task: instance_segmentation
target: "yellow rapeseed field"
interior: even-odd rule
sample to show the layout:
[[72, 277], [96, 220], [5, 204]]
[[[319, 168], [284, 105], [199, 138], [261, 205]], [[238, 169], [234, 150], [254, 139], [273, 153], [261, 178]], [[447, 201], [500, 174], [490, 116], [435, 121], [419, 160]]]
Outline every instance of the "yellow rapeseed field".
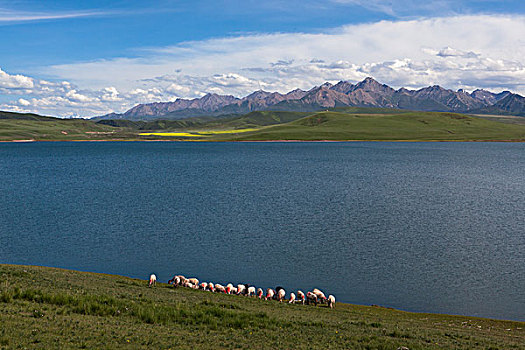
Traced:
[[205, 131], [199, 132], [199, 134], [206, 135], [220, 134], [237, 133], [247, 132], [259, 130], [260, 129], [254, 128], [248, 128], [246, 129], [227, 130], [209, 131]]
[[184, 132], [158, 132], [140, 133], [139, 136], [155, 136], [176, 137], [203, 137], [221, 134], [225, 134], [240, 133], [254, 131], [259, 130], [256, 128], [246, 128], [248, 129], [225, 130], [208, 131]]
[[152, 133], [141, 133], [138, 135], [143, 136], [163, 136], [174, 137], [178, 136], [187, 137], [206, 137], [203, 135], [196, 134], [184, 132], [154, 132]]

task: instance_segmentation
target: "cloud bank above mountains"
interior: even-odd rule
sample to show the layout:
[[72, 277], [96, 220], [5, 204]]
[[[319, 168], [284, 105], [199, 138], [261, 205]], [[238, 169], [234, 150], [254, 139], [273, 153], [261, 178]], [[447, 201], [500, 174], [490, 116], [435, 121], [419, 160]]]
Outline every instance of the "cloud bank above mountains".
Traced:
[[188, 98], [199, 97], [208, 92], [243, 96], [255, 90], [286, 92], [296, 88], [308, 89], [328, 81], [348, 80], [354, 82], [370, 76], [393, 87], [417, 88], [437, 84], [447, 88], [472, 90], [480, 87], [495, 91], [510, 90], [525, 96], [525, 17], [506, 15], [474, 15], [380, 22], [344, 26], [320, 33], [276, 33], [242, 34], [231, 37], [181, 43], [174, 46], [138, 49], [136, 57], [131, 57], [40, 67], [35, 76], [48, 76], [47, 80], [0, 70], [0, 94], [9, 95], [9, 101], [0, 104], [2, 110], [27, 111], [60, 116], [78, 115], [89, 116], [104, 114], [112, 111], [121, 112], [139, 103], [174, 100], [180, 97]]

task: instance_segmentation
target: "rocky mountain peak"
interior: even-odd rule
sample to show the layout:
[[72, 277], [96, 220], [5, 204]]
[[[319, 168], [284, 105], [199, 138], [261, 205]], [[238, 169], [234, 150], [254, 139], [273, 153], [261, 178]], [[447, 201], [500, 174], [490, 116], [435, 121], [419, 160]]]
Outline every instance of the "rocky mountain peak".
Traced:
[[370, 77], [367, 77], [362, 81], [355, 85], [354, 90], [353, 88], [354, 91], [359, 89], [370, 92], [392, 92], [395, 90], [388, 86], [389, 85], [382, 84], [378, 82], [374, 79]]
[[126, 119], [135, 120], [159, 118], [178, 119], [195, 116], [208, 116], [237, 113], [237, 114], [270, 109], [277, 110], [289, 110], [314, 111], [323, 108], [346, 106], [393, 108], [429, 111], [449, 111], [458, 112], [479, 111], [483, 113], [496, 114], [501, 112], [520, 115], [525, 113], [525, 98], [507, 91], [496, 94], [479, 88], [470, 94], [462, 89], [455, 91], [435, 85], [415, 90], [403, 88], [395, 90], [385, 84], [381, 84], [370, 76], [355, 85], [347, 81], [340, 81], [334, 85], [328, 82], [307, 91], [296, 89], [284, 94], [259, 90], [241, 98], [213, 93], [209, 93], [200, 98], [188, 99], [178, 99], [173, 102], [161, 102], [137, 105], [126, 112], [118, 115], [114, 114], [98, 117], [102, 119]]

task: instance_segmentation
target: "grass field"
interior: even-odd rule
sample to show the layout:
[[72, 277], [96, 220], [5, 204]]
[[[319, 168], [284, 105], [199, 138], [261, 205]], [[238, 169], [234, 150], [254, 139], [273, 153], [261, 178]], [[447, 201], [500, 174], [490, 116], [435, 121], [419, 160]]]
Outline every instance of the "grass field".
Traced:
[[523, 349], [525, 344], [525, 323], [446, 315], [409, 313], [380, 307], [351, 305], [338, 303], [334, 310], [321, 306], [290, 305], [239, 296], [220, 294], [174, 287], [159, 283], [155, 288], [148, 288], [146, 281], [117, 276], [79, 272], [43, 267], [0, 265], [0, 349], [98, 348], [117, 349], [121, 348], [186, 349], [202, 348], [279, 349], [396, 349], [403, 346], [412, 349]]
[[96, 122], [87, 120], [65, 120], [53, 118], [23, 115], [22, 119], [0, 118], [0, 140], [159, 140], [239, 141], [302, 140], [306, 141], [323, 140], [426, 141], [525, 141], [525, 118], [478, 117], [452, 113], [428, 112], [416, 112], [381, 109], [347, 108], [314, 113], [266, 111], [254, 112], [241, 116], [218, 118], [193, 118], [182, 120], [139, 122], [121, 120]]
[[525, 125], [512, 125], [459, 114], [426, 112], [415, 112], [399, 114], [349, 114], [348, 113], [330, 112], [322, 112], [284, 124], [268, 127], [255, 132], [237, 136], [236, 140], [419, 140], [460, 141], [483, 140], [525, 140]]
[[113, 137], [117, 130], [112, 127], [101, 125], [85, 120], [74, 120], [70, 119], [62, 120], [54, 118], [46, 121], [32, 120], [0, 119], [0, 141], [9, 140], [27, 140], [31, 139], [36, 140], [92, 140], [107, 139]]

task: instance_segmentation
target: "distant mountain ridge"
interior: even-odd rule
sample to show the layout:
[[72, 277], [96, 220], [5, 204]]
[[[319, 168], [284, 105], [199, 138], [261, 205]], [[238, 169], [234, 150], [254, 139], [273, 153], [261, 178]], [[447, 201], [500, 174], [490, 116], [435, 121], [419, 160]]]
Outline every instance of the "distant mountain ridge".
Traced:
[[496, 93], [479, 89], [469, 93], [461, 89], [457, 91], [443, 88], [437, 85], [415, 90], [403, 88], [396, 90], [385, 84], [382, 84], [369, 77], [356, 84], [345, 81], [341, 81], [334, 85], [328, 82], [307, 91], [297, 89], [284, 94], [276, 92], [256, 91], [242, 98], [238, 98], [230, 95], [221, 95], [209, 93], [200, 98], [190, 99], [178, 99], [173, 102], [167, 102], [140, 104], [121, 114], [111, 113], [94, 119], [125, 119], [132, 120], [171, 119], [180, 119], [199, 116], [212, 116], [249, 113], [253, 111], [272, 110], [309, 112], [328, 108], [341, 107], [371, 107], [405, 109], [425, 111], [472, 113], [487, 114], [511, 114], [525, 117], [525, 98], [507, 91]]

